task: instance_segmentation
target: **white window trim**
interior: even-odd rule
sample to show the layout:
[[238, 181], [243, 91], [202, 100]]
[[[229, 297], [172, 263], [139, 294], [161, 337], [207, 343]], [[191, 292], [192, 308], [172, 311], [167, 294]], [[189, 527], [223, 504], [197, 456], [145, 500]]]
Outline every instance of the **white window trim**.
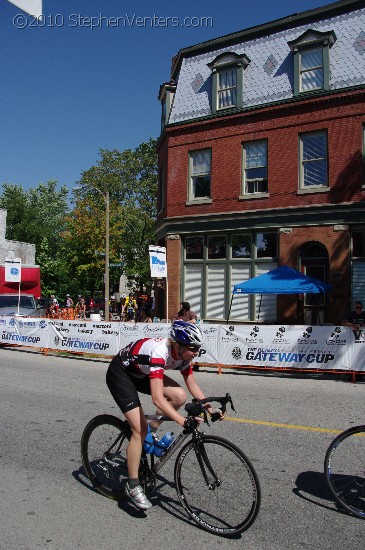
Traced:
[[[317, 130], [319, 131], [307, 132], [299, 135], [299, 187], [296, 194], [303, 194], [323, 192], [327, 192], [330, 188], [329, 184], [328, 161], [328, 136], [326, 130]], [[322, 158], [326, 163], [326, 169], [327, 181], [326, 185], [320, 184], [316, 185], [304, 186], [304, 174], [303, 151], [303, 137], [310, 136], [310, 135], [321, 134], [325, 135], [326, 139], [326, 156]], [[317, 158], [316, 161], [321, 159]]]
[[261, 139], [259, 140], [250, 141], [242, 143], [242, 151], [241, 155], [242, 161], [241, 194], [239, 197], [240, 200], [244, 199], [248, 199], [265, 198], [269, 197], [269, 192], [264, 192], [260, 191], [251, 193], [246, 192], [246, 187], [247, 181], [264, 181], [264, 178], [255, 178], [255, 180], [251, 180], [246, 178], [246, 146], [251, 145], [255, 143], [265, 143], [266, 147], [266, 171], [267, 177], [266, 179], [268, 187], [268, 143], [267, 139]]
[[212, 191], [210, 183], [210, 195], [206, 197], [194, 197], [193, 190], [193, 185], [192, 181], [193, 173], [193, 155], [196, 154], [210, 151], [210, 170], [209, 174], [210, 176], [210, 181], [212, 177], [212, 148], [203, 148], [205, 149], [200, 149], [189, 151], [188, 170], [188, 195], [186, 205], [203, 204], [207, 204], [212, 202], [211, 193]]

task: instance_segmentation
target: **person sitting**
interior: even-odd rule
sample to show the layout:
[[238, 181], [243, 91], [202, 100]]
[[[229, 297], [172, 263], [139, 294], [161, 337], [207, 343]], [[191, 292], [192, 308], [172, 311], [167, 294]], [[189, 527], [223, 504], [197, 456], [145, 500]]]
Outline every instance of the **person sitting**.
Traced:
[[359, 330], [360, 328], [365, 326], [365, 314], [364, 314], [362, 302], [356, 301], [354, 305], [354, 310], [343, 320], [342, 325], [350, 327], [354, 330]]
[[196, 323], [197, 321], [197, 316], [194, 311], [193, 312], [190, 308], [190, 303], [188, 302], [181, 302], [180, 306], [180, 310], [178, 312], [175, 316], [173, 320], [181, 320], [192, 323]]

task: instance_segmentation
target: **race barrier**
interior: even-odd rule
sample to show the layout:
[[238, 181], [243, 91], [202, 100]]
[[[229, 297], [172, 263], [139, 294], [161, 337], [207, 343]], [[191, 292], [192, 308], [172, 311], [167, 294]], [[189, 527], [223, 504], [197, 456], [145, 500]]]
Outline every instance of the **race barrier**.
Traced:
[[[205, 340], [195, 363], [199, 365], [214, 365], [221, 369], [222, 366], [230, 366], [258, 368], [289, 369], [358, 372], [365, 371], [365, 330], [353, 331], [349, 327], [337, 326], [264, 325], [236, 325], [200, 324]], [[140, 338], [153, 337], [167, 337], [170, 325], [166, 323], [131, 323], [96, 321], [76, 321], [10, 317], [2, 316], [0, 320], [0, 343], [35, 347], [47, 350], [87, 353], [98, 355], [113, 356], [124, 346]]]

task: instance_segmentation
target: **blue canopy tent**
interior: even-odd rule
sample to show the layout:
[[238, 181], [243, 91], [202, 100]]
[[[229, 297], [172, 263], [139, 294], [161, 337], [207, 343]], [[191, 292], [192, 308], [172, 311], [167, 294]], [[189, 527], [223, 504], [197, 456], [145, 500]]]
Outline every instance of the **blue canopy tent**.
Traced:
[[[312, 277], [307, 276], [288, 266], [282, 266], [273, 270], [238, 284], [234, 285], [230, 305], [227, 322], [227, 324], [229, 320], [234, 294], [261, 294], [262, 299], [262, 294], [298, 294], [311, 293], [318, 294], [333, 290], [332, 285], [324, 283]], [[258, 317], [259, 318], [261, 306], [261, 299], [260, 300], [259, 312]]]

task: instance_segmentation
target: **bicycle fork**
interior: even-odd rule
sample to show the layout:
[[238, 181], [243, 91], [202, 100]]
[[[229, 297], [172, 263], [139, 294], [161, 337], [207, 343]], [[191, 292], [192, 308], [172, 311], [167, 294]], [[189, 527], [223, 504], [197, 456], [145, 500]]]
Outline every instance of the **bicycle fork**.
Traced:
[[[221, 481], [217, 476], [211, 464], [206, 451], [204, 444], [201, 439], [200, 434], [193, 434], [194, 450], [205, 481], [209, 490], [214, 490], [221, 485]], [[208, 476], [207, 469], [213, 478], [213, 482], [210, 481]]]

